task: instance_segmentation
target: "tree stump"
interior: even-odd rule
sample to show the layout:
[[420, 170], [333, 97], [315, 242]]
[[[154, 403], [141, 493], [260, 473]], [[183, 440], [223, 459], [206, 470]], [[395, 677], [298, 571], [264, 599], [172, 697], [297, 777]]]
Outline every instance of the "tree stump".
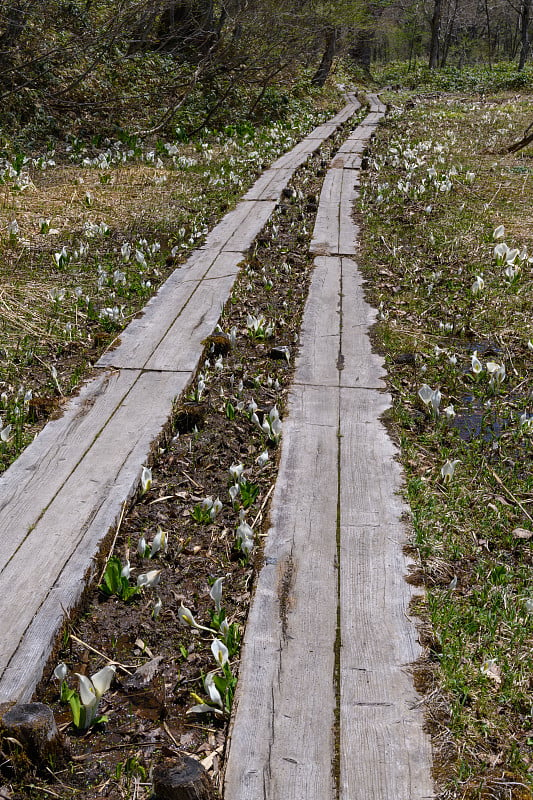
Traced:
[[22, 750], [21, 755], [26, 758], [29, 763], [41, 771], [48, 767], [54, 769], [65, 766], [70, 758], [68, 742], [58, 731], [52, 710], [47, 706], [41, 703], [30, 703], [9, 705], [0, 710], [0, 737], [8, 746], [9, 751], [14, 754], [19, 745]]
[[155, 768], [153, 774], [154, 792], [156, 800], [216, 800], [218, 795], [207, 773], [201, 763], [192, 757], [181, 755], [178, 760], [168, 760]]

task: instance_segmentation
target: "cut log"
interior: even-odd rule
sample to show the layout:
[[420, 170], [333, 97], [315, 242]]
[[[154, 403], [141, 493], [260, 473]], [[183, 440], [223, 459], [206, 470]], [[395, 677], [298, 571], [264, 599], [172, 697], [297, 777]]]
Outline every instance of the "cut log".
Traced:
[[18, 747], [30, 763], [40, 771], [44, 771], [47, 767], [54, 769], [65, 766], [71, 757], [68, 742], [58, 731], [51, 708], [41, 703], [29, 703], [12, 705], [6, 704], [0, 714], [0, 729], [3, 746], [10, 752], [14, 753]]
[[201, 763], [192, 757], [183, 755], [177, 760], [168, 760], [154, 769], [153, 777], [155, 800], [216, 800], [218, 794], [213, 786], [209, 777]]

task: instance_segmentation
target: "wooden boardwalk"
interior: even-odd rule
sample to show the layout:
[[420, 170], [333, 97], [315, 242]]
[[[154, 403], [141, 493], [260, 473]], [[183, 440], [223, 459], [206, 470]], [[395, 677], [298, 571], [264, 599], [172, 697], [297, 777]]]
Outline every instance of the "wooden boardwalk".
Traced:
[[379, 417], [390, 406], [381, 359], [372, 353], [367, 332], [375, 313], [364, 301], [361, 277], [353, 257], [358, 233], [350, 213], [358, 183], [358, 160], [384, 109], [374, 97], [370, 114], [340, 149], [323, 184], [312, 247], [317, 256], [304, 318], [300, 353], [283, 434], [280, 471], [274, 494], [264, 560], [246, 630], [225, 781], [225, 800], [420, 800], [433, 797], [430, 744], [423, 730], [423, 713], [408, 667], [420, 654], [414, 622], [407, 617], [411, 591], [404, 579], [408, 564], [402, 550], [406, 538], [401, 516], [407, 511], [400, 498], [401, 476], [395, 449]]
[[[422, 729], [422, 711], [408, 668], [419, 654], [414, 623], [408, 617], [410, 590], [403, 577], [407, 570], [401, 517], [406, 510], [397, 493], [402, 481], [395, 450], [379, 418], [389, 404], [381, 360], [373, 354], [367, 333], [375, 312], [364, 302], [361, 279], [355, 260], [358, 231], [350, 213], [357, 194], [362, 152], [385, 110], [376, 97], [371, 97], [370, 113], [339, 150], [324, 181], [312, 244], [316, 262], [302, 330], [302, 342], [283, 435], [280, 474], [275, 491], [265, 556], [247, 627], [225, 779], [225, 800], [420, 800], [433, 797], [429, 742]], [[292, 174], [360, 105], [351, 95], [345, 109], [279, 159], [258, 180], [235, 209], [209, 234], [206, 244], [167, 280], [140, 316], [122, 333], [119, 347], [101, 357], [98, 375], [69, 403], [62, 418], [50, 422], [0, 480], [0, 524], [4, 542], [0, 558], [0, 700], [30, 700], [64, 617], [77, 603], [93, 569], [103, 539], [118, 520], [124, 503], [136, 491], [142, 467], [169, 417], [174, 399], [188, 388], [202, 352], [202, 340], [213, 331], [248, 248], [265, 223]]]
[[296, 168], [321, 147], [322, 142], [361, 106], [355, 96], [350, 94], [346, 105], [328, 124], [320, 126], [262, 175], [241, 202], [210, 233], [204, 246], [172, 275], [149, 302], [144, 313], [123, 332], [120, 345], [99, 360], [100, 374], [69, 402], [61, 419], [51, 421], [0, 479], [0, 528], [2, 535], [0, 563], [0, 702], [30, 700], [66, 615], [77, 604], [87, 581], [94, 576], [95, 560], [103, 539], [117, 523], [124, 503], [136, 492], [142, 468], [171, 414], [173, 402], [191, 383], [203, 350], [202, 340], [212, 333], [238, 273], [240, 261], [271, 214], [280, 195]]

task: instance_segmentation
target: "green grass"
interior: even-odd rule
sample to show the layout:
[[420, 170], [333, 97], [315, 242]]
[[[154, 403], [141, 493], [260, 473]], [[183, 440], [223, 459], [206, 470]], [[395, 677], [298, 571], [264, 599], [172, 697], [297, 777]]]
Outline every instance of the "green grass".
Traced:
[[[442, 798], [531, 797], [531, 776], [533, 593], [531, 582], [532, 555], [528, 532], [533, 532], [533, 429], [527, 420], [533, 415], [532, 386], [533, 370], [532, 265], [522, 252], [514, 278], [494, 256], [493, 230], [503, 223], [507, 246], [533, 253], [531, 151], [502, 156], [503, 145], [519, 138], [529, 122], [530, 97], [498, 95], [480, 99], [449, 96], [418, 102], [406, 112], [402, 107], [407, 95], [388, 94], [393, 111], [379, 131], [365, 176], [361, 206], [365, 219], [362, 260], [371, 299], [379, 310], [375, 336], [385, 355], [394, 400], [393, 421], [406, 473], [406, 493], [413, 512], [412, 545], [419, 557], [426, 596], [416, 607], [425, 622], [427, 653], [419, 671], [430, 690], [429, 713]], [[417, 393], [423, 384], [442, 392], [438, 416], [432, 415]], [[457, 463], [451, 482], [445, 482], [440, 469], [449, 460]], [[506, 367], [504, 379], [492, 378], [486, 364]], [[474, 355], [484, 367], [478, 376], [473, 372]], [[482, 291], [472, 289], [478, 275], [482, 278]], [[448, 419], [443, 409], [453, 406], [456, 415]]]

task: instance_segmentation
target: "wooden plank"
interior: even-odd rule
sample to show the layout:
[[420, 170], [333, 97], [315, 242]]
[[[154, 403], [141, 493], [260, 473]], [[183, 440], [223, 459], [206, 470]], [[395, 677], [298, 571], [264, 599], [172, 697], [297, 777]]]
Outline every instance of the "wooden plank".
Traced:
[[375, 94], [369, 93], [368, 96], [370, 107], [369, 109], [371, 113], [376, 113], [385, 114], [387, 110], [386, 105], [380, 100], [379, 96]]
[[233, 210], [226, 214], [222, 220], [211, 230], [206, 239], [204, 249], [219, 251], [223, 250], [246, 251], [257, 234], [265, 224], [275, 207], [275, 203], [271, 201], [255, 200], [242, 200]]
[[227, 251], [240, 252], [243, 256], [249, 248], [256, 237], [261, 231], [267, 222], [276, 207], [277, 203], [271, 200], [262, 200], [260, 201], [245, 201], [248, 207], [248, 214], [241, 224], [237, 226], [232, 234], [224, 245], [222, 249]]
[[432, 760], [428, 742], [420, 736], [423, 722], [421, 711], [404, 711], [401, 707], [391, 719], [383, 707], [365, 708], [359, 706], [351, 707], [345, 702], [341, 707], [341, 729], [343, 733], [342, 743], [352, 740], [353, 748], [348, 752], [341, 746], [340, 800], [397, 800], [405, 798], [412, 800], [430, 800], [435, 797], [428, 767]]
[[361, 121], [360, 126], [363, 127], [368, 127], [370, 126], [375, 128], [382, 118], [384, 114], [377, 112], [371, 112]]
[[340, 693], [341, 765], [340, 794], [341, 800], [396, 800], [402, 796], [418, 800], [433, 797], [430, 745], [423, 728], [423, 714], [407, 668], [420, 654], [415, 623], [407, 618], [412, 589], [405, 581], [408, 562], [403, 550], [407, 538], [400, 518], [406, 509], [399, 496], [401, 477], [395, 449], [379, 419], [389, 400], [375, 391], [343, 390], [340, 401], [340, 613], [341, 635], [340, 666]]
[[[367, 513], [363, 514], [364, 524], [358, 524], [358, 507], [340, 504], [341, 524], [340, 575], [341, 597], [340, 607], [342, 652], [341, 665], [345, 664], [346, 680], [352, 680], [356, 671], [362, 676], [379, 676], [382, 671], [397, 672], [420, 657], [421, 649], [417, 642], [417, 628], [407, 619], [411, 592], [405, 580], [407, 561], [402, 551], [406, 543], [405, 532], [400, 522], [382, 521], [381, 507], [387, 500], [387, 488], [378, 473], [380, 465], [366, 459], [358, 461], [360, 471], [374, 472], [371, 488], [378, 512], [374, 525], [368, 525]], [[349, 451], [347, 442], [341, 441], [341, 484], [345, 458], [362, 459], [364, 448], [359, 449], [352, 437], [352, 446]], [[397, 697], [391, 692], [390, 697], [395, 701], [402, 697], [404, 688], [409, 685], [411, 694], [415, 696], [411, 678], [407, 675], [400, 682], [401, 691]]]
[[222, 278], [230, 276], [236, 277], [240, 270], [240, 265], [244, 258], [243, 254], [239, 252], [234, 252], [222, 251], [214, 261], [205, 275], [204, 280], [210, 280]]
[[276, 160], [271, 166], [272, 169], [281, 169], [289, 167], [294, 171], [306, 161], [310, 155], [317, 151], [321, 145], [320, 140], [306, 138], [301, 141], [293, 149]]
[[231, 275], [204, 281], [199, 284], [147, 361], [145, 366], [147, 370], [164, 371], [195, 371], [203, 349], [202, 342], [213, 330], [219, 320], [224, 305], [231, 291], [236, 275]]
[[[340, 394], [340, 434], [346, 447], [345, 452], [352, 454], [342, 459], [342, 468], [343, 478], [340, 491], [340, 503], [341, 507], [358, 509], [358, 514], [366, 515], [360, 518], [372, 525], [377, 513], [384, 522], [396, 522], [407, 508], [392, 487], [401, 486], [400, 467], [396, 460], [397, 452], [379, 419], [384, 412], [391, 407], [391, 399], [389, 393], [342, 388]], [[367, 467], [374, 463], [379, 474], [379, 482]], [[386, 503], [382, 501], [381, 494], [383, 485], [389, 490], [386, 496]]]
[[267, 535], [264, 561], [248, 622], [242, 656], [235, 716], [225, 778], [225, 796], [234, 800], [257, 798], [264, 800], [333, 800], [335, 794], [333, 776], [334, 752], [335, 694], [334, 685], [337, 583], [336, 571], [336, 495], [338, 390], [296, 386], [289, 397], [289, 417], [285, 420], [280, 468], [271, 511], [272, 525]]
[[368, 144], [368, 131], [359, 126], [353, 134], [345, 140], [338, 150], [338, 155], [348, 153], [361, 155], [363, 153]]
[[82, 387], [79, 394], [68, 402], [62, 417], [49, 422], [34, 440], [0, 478], [0, 529], [2, 533], [2, 547], [0, 551], [0, 574], [26, 538], [35, 524], [69, 477], [133, 386], [139, 373], [132, 371], [124, 373], [107, 370]]
[[262, 174], [248, 192], [244, 195], [244, 199], [251, 200], [272, 200], [276, 201], [280, 198], [282, 190], [287, 186], [295, 170], [291, 167], [279, 168], [272, 167]]
[[346, 255], [355, 254], [358, 229], [352, 218], [352, 205], [357, 196], [355, 186], [359, 173], [355, 170], [336, 170], [329, 170], [323, 183], [310, 251], [319, 255]]
[[331, 119], [329, 121], [330, 124], [335, 124], [337, 127], [345, 122], [353, 116], [360, 107], [359, 101], [355, 98], [354, 102], [350, 102], [339, 112]]
[[339, 172], [342, 176], [339, 203], [340, 208], [339, 223], [338, 244], [337, 253], [343, 255], [355, 254], [357, 251], [357, 241], [359, 233], [359, 227], [355, 224], [353, 216], [354, 204], [359, 195], [357, 188], [359, 184], [359, 171], [353, 170], [345, 169]]
[[301, 348], [297, 358], [294, 379], [295, 383], [303, 383], [337, 387], [339, 383], [338, 363], [340, 350], [340, 317], [341, 261], [338, 257], [323, 257], [316, 258], [303, 318], [300, 336]]
[[242, 253], [199, 250], [188, 261], [186, 267], [176, 270], [149, 301], [140, 316], [134, 319], [120, 335], [120, 344], [115, 348], [105, 353], [97, 363], [97, 367], [109, 367], [133, 369], [145, 367], [148, 361], [163, 340], [175, 321], [182, 313], [200, 285], [200, 278], [219, 278], [231, 275], [236, 276], [239, 270], [238, 266], [243, 257]]
[[356, 111], [357, 110], [361, 107], [361, 104], [356, 93], [354, 92], [348, 92], [346, 96], [349, 104], [354, 106]]
[[[146, 462], [154, 439], [159, 435], [170, 414], [174, 398], [186, 388], [191, 375], [146, 373], [141, 375], [130, 392], [44, 513], [2, 573], [0, 599], [0, 639], [2, 643], [0, 654], [0, 700], [28, 699], [37, 682], [61, 622], [63, 607], [67, 612], [77, 601], [84, 587], [83, 578], [103, 539], [118, 518], [123, 503], [134, 491], [138, 483], [142, 464]], [[12, 612], [14, 603], [19, 611], [15, 617]]]
[[408, 667], [420, 654], [414, 623], [408, 620], [409, 591], [404, 579], [406, 563], [402, 553], [405, 537], [401, 526], [387, 525], [366, 527], [341, 527], [340, 587], [341, 631], [340, 671], [341, 702], [340, 706], [341, 762], [340, 797], [346, 800], [395, 800], [401, 796], [415, 800], [433, 797], [430, 741], [424, 731], [424, 713]]
[[328, 170], [323, 183], [319, 201], [319, 206], [315, 222], [312, 240], [310, 246], [310, 252], [319, 255], [332, 255], [337, 254], [339, 229], [340, 224], [339, 215], [339, 200], [342, 181], [342, 172], [338, 170]]
[[330, 164], [330, 168], [334, 168], [361, 169], [361, 157], [358, 153], [338, 152]]
[[308, 134], [307, 139], [319, 139], [323, 141], [333, 135], [337, 129], [338, 125], [334, 123], [329, 122], [321, 125], [317, 127], [312, 131]]
[[369, 334], [369, 330], [376, 320], [377, 312], [365, 301], [362, 277], [355, 262], [348, 258], [342, 258], [342, 304], [341, 361], [340, 386], [385, 389], [385, 373], [383, 357], [373, 352]]

